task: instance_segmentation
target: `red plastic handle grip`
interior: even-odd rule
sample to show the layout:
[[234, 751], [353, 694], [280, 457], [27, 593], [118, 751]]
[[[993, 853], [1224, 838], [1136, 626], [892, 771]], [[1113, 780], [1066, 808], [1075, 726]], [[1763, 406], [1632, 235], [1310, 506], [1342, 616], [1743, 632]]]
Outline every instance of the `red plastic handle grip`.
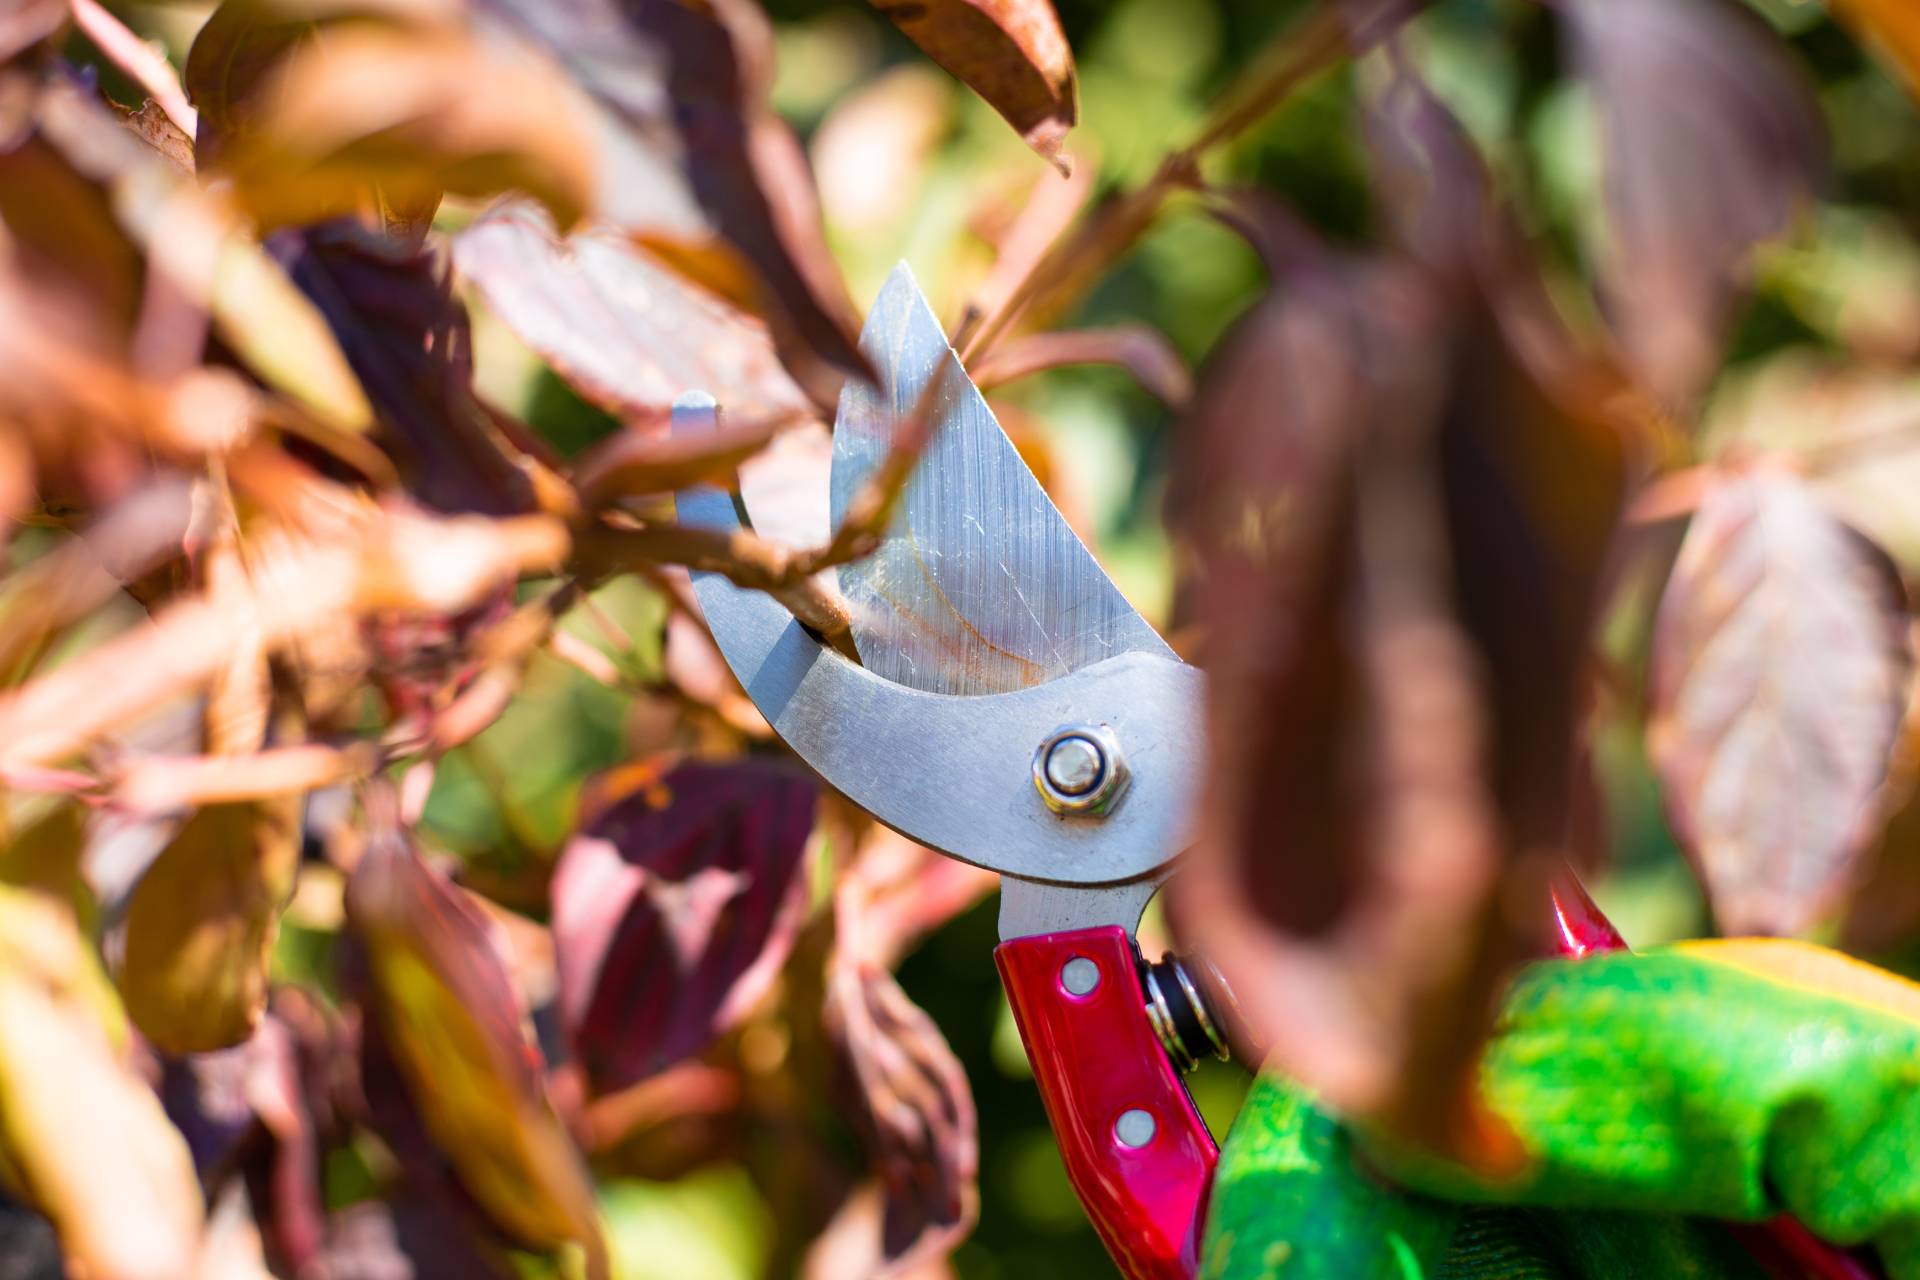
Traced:
[[[1123, 928], [1109, 927], [1030, 936], [1004, 942], [994, 955], [1072, 1185], [1116, 1264], [1129, 1280], [1191, 1280], [1197, 1271], [1200, 1236], [1218, 1150], [1151, 1028], [1132, 944]], [[1087, 989], [1088, 969], [1076, 963], [1070, 990], [1066, 966], [1081, 959], [1097, 968], [1097, 980]]]

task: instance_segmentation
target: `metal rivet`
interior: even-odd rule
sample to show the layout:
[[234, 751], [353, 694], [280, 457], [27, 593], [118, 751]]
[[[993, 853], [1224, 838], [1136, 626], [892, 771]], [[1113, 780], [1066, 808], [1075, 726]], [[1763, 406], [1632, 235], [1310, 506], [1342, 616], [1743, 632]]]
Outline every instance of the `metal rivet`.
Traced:
[[1088, 739], [1075, 736], [1057, 741], [1047, 755], [1045, 766], [1048, 781], [1057, 789], [1065, 794], [1078, 796], [1092, 789], [1099, 780], [1104, 761], [1097, 745]]
[[1143, 1147], [1153, 1140], [1156, 1130], [1156, 1123], [1152, 1114], [1143, 1109], [1136, 1108], [1125, 1111], [1114, 1124], [1114, 1136], [1124, 1146], [1134, 1150]]
[[1107, 816], [1119, 801], [1130, 782], [1130, 774], [1116, 734], [1107, 725], [1070, 725], [1057, 729], [1038, 745], [1032, 761], [1032, 777], [1038, 793], [1052, 811], [1065, 815]]
[[1086, 996], [1098, 986], [1101, 979], [1100, 967], [1091, 959], [1076, 955], [1064, 964], [1061, 971], [1061, 981], [1066, 990], [1074, 996]]

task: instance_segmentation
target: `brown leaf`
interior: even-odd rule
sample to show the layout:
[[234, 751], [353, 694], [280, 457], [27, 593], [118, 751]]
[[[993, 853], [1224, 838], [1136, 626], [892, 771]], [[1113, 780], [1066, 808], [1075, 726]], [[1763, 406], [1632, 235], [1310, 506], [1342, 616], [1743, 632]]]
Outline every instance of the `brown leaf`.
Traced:
[[366, 852], [347, 886], [348, 922], [365, 953], [370, 983], [370, 1007], [427, 1131], [452, 1165], [466, 1191], [503, 1230], [526, 1245], [549, 1250], [574, 1242], [585, 1250], [589, 1276], [604, 1280], [608, 1265], [589, 1178], [546, 1092], [539, 1053], [523, 1032], [524, 1012], [488, 923], [467, 898], [422, 862], [402, 833], [377, 821]]
[[709, 289], [766, 315], [784, 361], [816, 405], [831, 413], [844, 378], [872, 376], [855, 340], [857, 323], [837, 267], [826, 246], [811, 174], [791, 131], [767, 105], [772, 75], [772, 34], [766, 15], [750, 0], [721, 0], [697, 6], [666, 0], [475, 0], [476, 8], [552, 51], [609, 116], [601, 133], [602, 216]]
[[433, 204], [439, 188], [476, 196], [520, 189], [545, 203], [562, 226], [573, 224], [593, 205], [596, 180], [585, 103], [542, 59], [500, 40], [481, 41], [453, 22], [334, 22], [318, 28], [312, 19], [339, 14], [338, 3], [274, 4], [259, 0], [230, 0], [198, 36], [188, 62], [187, 86], [202, 114], [201, 166], [232, 178], [240, 204], [263, 226], [307, 223], [377, 207], [376, 187], [404, 193], [400, 204], [415, 205], [423, 189]]
[[152, 1092], [121, 1057], [124, 1024], [112, 993], [66, 909], [31, 891], [0, 887], [0, 1145], [12, 1185], [54, 1222], [65, 1258], [74, 1271], [101, 1280], [193, 1280], [203, 1221], [201, 1196], [189, 1153]]
[[[0, 142], [0, 220], [9, 235], [9, 266], [28, 288], [58, 297], [61, 317], [73, 316], [78, 328], [110, 352], [130, 340], [140, 304], [142, 271], [139, 250], [121, 226], [104, 183], [69, 159], [59, 137], [49, 137], [44, 123], [36, 120], [31, 128], [12, 128]], [[140, 145], [109, 123], [114, 141], [137, 152]]]
[[[145, 117], [148, 108], [171, 125], [173, 134], [185, 144], [196, 127], [195, 113], [186, 100], [181, 83], [163, 51], [141, 39], [97, 0], [71, 0], [71, 12], [76, 25], [110, 63], [151, 96], [140, 114]], [[190, 142], [186, 170], [191, 172]], [[143, 138], [153, 144], [154, 138]]]
[[1826, 143], [1821, 113], [1801, 68], [1759, 16], [1728, 0], [1578, 0], [1567, 6], [1575, 49], [1600, 103], [1608, 238], [1602, 250], [1602, 282], [1620, 341], [1635, 371], [1655, 395], [1671, 403], [1690, 400], [1719, 363], [1722, 343], [1757, 244], [1781, 234], [1808, 203], [1826, 168]]
[[568, 844], [553, 877], [552, 898], [563, 1019], [588, 1078], [601, 1090], [626, 1086], [696, 1053], [745, 1016], [768, 990], [791, 946], [806, 905], [802, 855], [812, 828], [815, 789], [810, 781], [778, 766], [749, 762], [723, 765], [689, 762], [666, 770], [657, 761], [626, 765], [599, 779], [583, 806], [593, 814]]
[[1726, 933], [1802, 933], [1825, 918], [1852, 884], [1862, 848], [1877, 832], [1879, 794], [1905, 707], [1912, 662], [1901, 584], [1883, 552], [1828, 513], [1802, 480], [1783, 471], [1760, 469], [1715, 478], [1690, 526], [1656, 618], [1650, 669], [1650, 743], [1677, 833], [1702, 872], [1718, 923]]
[[184, 175], [192, 175], [196, 169], [192, 139], [154, 100], [150, 99], [137, 111], [129, 111], [118, 107], [129, 130], [162, 158]]
[[807, 411], [811, 403], [783, 369], [763, 323], [686, 280], [617, 232], [591, 227], [557, 241], [550, 221], [534, 206], [514, 202], [495, 207], [454, 239], [454, 264], [478, 288], [491, 310], [586, 398], [629, 422], [664, 423], [674, 398], [690, 389], [708, 390], [736, 422]]
[[126, 908], [124, 953], [116, 977], [129, 1013], [143, 1035], [162, 1051], [175, 1054], [203, 1052], [241, 1043], [253, 1032], [266, 1005], [269, 955], [278, 929], [279, 914], [291, 895], [300, 846], [298, 825], [300, 798], [297, 794], [260, 801], [209, 806], [195, 813], [138, 881]]
[[[131, 244], [146, 254], [148, 277], [137, 331], [129, 335], [142, 365], [164, 370], [197, 359], [209, 315], [216, 333], [269, 385], [283, 391], [336, 429], [363, 431], [370, 416], [365, 400], [319, 315], [217, 201], [133, 136], [96, 97], [76, 84], [57, 82], [43, 89], [35, 110], [41, 132], [79, 176], [98, 187]], [[61, 318], [87, 291], [75, 295], [42, 296], [35, 301], [43, 321]], [[127, 372], [115, 368], [116, 381], [127, 382]]]
[[871, 1215], [861, 1269], [839, 1273], [893, 1277], [946, 1255], [973, 1230], [978, 1214], [978, 1133], [974, 1103], [965, 1072], [932, 1019], [906, 996], [890, 973], [837, 948], [829, 965], [825, 1021], [851, 1088], [855, 1124], [861, 1132], [885, 1197], [879, 1213]]
[[[1532, 941], [1508, 919], [1502, 895], [1528, 892], [1534, 861], [1564, 846], [1588, 626], [1625, 479], [1620, 441], [1594, 423], [1565, 415], [1508, 351], [1472, 280], [1398, 259], [1341, 260], [1289, 221], [1269, 213], [1261, 219], [1276, 290], [1234, 328], [1209, 369], [1186, 431], [1170, 506], [1200, 569], [1192, 600], [1206, 628], [1211, 758], [1200, 849], [1176, 890], [1176, 915], [1225, 970], [1281, 1064], [1343, 1107], [1372, 1113], [1419, 1141], [1494, 1162], [1508, 1154], [1463, 1104], [1501, 970]], [[1456, 246], [1444, 257], [1472, 262], [1472, 246]]]
[[969, 372], [982, 391], [1048, 369], [1080, 364], [1110, 364], [1125, 369], [1143, 388], [1170, 408], [1183, 410], [1192, 392], [1192, 377], [1184, 361], [1163, 334], [1145, 325], [1128, 325], [1105, 329], [1055, 331], [1024, 336], [998, 345]]
[[895, 0], [871, 1], [929, 56], [970, 87], [996, 109], [1036, 152], [1068, 171], [1059, 149], [1077, 117], [1075, 69], [1072, 54], [1050, 0], [930, 0], [924, 3]]

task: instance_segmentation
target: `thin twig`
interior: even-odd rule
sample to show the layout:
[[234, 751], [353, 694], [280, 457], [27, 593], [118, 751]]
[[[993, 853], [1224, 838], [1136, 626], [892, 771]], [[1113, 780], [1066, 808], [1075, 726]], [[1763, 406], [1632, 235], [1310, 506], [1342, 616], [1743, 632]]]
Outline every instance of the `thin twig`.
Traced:
[[969, 367], [1017, 323], [1037, 328], [1064, 310], [1153, 224], [1167, 200], [1177, 192], [1200, 186], [1199, 161], [1272, 113], [1303, 85], [1344, 58], [1364, 51], [1406, 19], [1411, 8], [1400, 0], [1379, 0], [1357, 19], [1341, 0], [1325, 0], [1280, 34], [1265, 57], [1260, 58], [1221, 96], [1219, 104], [1192, 143], [1169, 154], [1146, 184], [1101, 205], [1074, 233], [1060, 239], [1013, 292], [999, 312], [979, 325], [963, 354]]

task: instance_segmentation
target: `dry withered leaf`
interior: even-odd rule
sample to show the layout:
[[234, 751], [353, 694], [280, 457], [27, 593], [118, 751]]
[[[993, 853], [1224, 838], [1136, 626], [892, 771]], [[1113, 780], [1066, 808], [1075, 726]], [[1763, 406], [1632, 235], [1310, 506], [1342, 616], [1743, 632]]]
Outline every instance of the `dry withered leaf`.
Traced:
[[978, 1120], [965, 1071], [931, 1018], [908, 998], [890, 973], [838, 947], [829, 963], [825, 1021], [849, 1084], [854, 1116], [883, 1191], [881, 1209], [863, 1224], [878, 1236], [866, 1242], [864, 1268], [852, 1274], [896, 1275], [946, 1255], [971, 1232], [978, 1215]]
[[474, 0], [475, 8], [550, 50], [609, 116], [600, 135], [601, 217], [662, 255], [675, 269], [767, 317], [783, 360], [816, 405], [831, 413], [844, 378], [871, 376], [856, 344], [857, 321], [824, 236], [812, 177], [796, 139], [770, 108], [772, 37], [767, 16], [750, 0], [718, 0], [700, 7], [667, 0]]
[[266, 1005], [269, 957], [281, 910], [290, 896], [299, 857], [299, 795], [287, 795], [259, 801], [208, 806], [197, 811], [141, 877], [127, 905], [124, 954], [115, 976], [130, 1015], [145, 1037], [163, 1051], [175, 1054], [204, 1052], [241, 1043], [253, 1032]]
[[520, 189], [547, 204], [560, 224], [571, 225], [592, 206], [596, 182], [586, 103], [543, 59], [506, 41], [478, 39], [441, 6], [345, 5], [345, 12], [392, 9], [379, 20], [315, 22], [342, 14], [342, 5], [230, 0], [198, 36], [187, 65], [187, 87], [201, 113], [201, 167], [233, 179], [238, 202], [264, 227], [303, 223], [378, 208], [380, 196], [411, 211], [437, 204], [440, 188], [474, 196]]
[[1075, 70], [1072, 53], [1050, 0], [932, 0], [922, 3], [897, 0], [871, 1], [931, 58], [968, 85], [999, 112], [1035, 151], [1066, 171], [1059, 149], [1077, 117]]
[[1718, 365], [1723, 341], [1756, 244], [1782, 234], [1810, 199], [1826, 168], [1826, 142], [1822, 115], [1802, 71], [1760, 16], [1725, 0], [1577, 0], [1566, 7], [1577, 56], [1596, 93], [1601, 118], [1607, 236], [1602, 255], [1602, 286], [1619, 339], [1635, 372], [1653, 394], [1671, 403], [1689, 400]]
[[685, 279], [619, 233], [591, 226], [561, 240], [538, 208], [517, 201], [495, 207], [454, 239], [454, 265], [476, 285], [494, 313], [587, 399], [630, 422], [664, 423], [673, 399], [691, 388], [713, 394], [733, 419], [746, 420], [807, 411], [810, 402], [785, 371], [762, 322]]
[[[589, 1276], [604, 1280], [608, 1263], [588, 1175], [545, 1090], [540, 1056], [523, 1031], [524, 1012], [487, 920], [462, 894], [422, 861], [400, 829], [383, 825], [377, 813], [367, 849], [347, 886], [348, 923], [366, 955], [370, 1007], [425, 1128], [475, 1202], [509, 1235], [532, 1247], [552, 1249], [573, 1243], [585, 1250]], [[369, 799], [393, 803], [373, 791]]]
[[121, 109], [124, 122], [131, 132], [183, 175], [194, 174], [195, 164], [192, 138], [153, 100], [149, 98], [137, 112]]
[[189, 1152], [153, 1093], [121, 1057], [124, 1024], [117, 1002], [66, 908], [32, 891], [0, 887], [0, 1141], [11, 1184], [53, 1221], [69, 1266], [99, 1280], [193, 1280], [201, 1241], [203, 1205]]
[[9, 265], [27, 287], [58, 298], [64, 312], [79, 312], [84, 334], [108, 351], [129, 341], [139, 309], [142, 265], [138, 248], [121, 227], [104, 184], [72, 163], [56, 138], [48, 137], [44, 124], [0, 138], [0, 222], [7, 232]]
[[601, 1089], [619, 1088], [656, 1073], [703, 1048], [747, 1013], [769, 988], [793, 942], [806, 903], [802, 856], [812, 829], [815, 797], [812, 781], [778, 765], [745, 761], [731, 764], [639, 762], [603, 775], [583, 804], [593, 814], [569, 842], [553, 875], [552, 897], [562, 1016], [587, 1076]]
[[1877, 834], [1879, 795], [1905, 708], [1912, 658], [1901, 584], [1886, 554], [1828, 512], [1804, 481], [1783, 470], [1760, 468], [1714, 478], [1690, 526], [1656, 617], [1650, 665], [1650, 744], [1677, 834], [1701, 870], [1717, 922], [1726, 933], [1801, 934], [1824, 918], [1851, 886], [1863, 846]]

